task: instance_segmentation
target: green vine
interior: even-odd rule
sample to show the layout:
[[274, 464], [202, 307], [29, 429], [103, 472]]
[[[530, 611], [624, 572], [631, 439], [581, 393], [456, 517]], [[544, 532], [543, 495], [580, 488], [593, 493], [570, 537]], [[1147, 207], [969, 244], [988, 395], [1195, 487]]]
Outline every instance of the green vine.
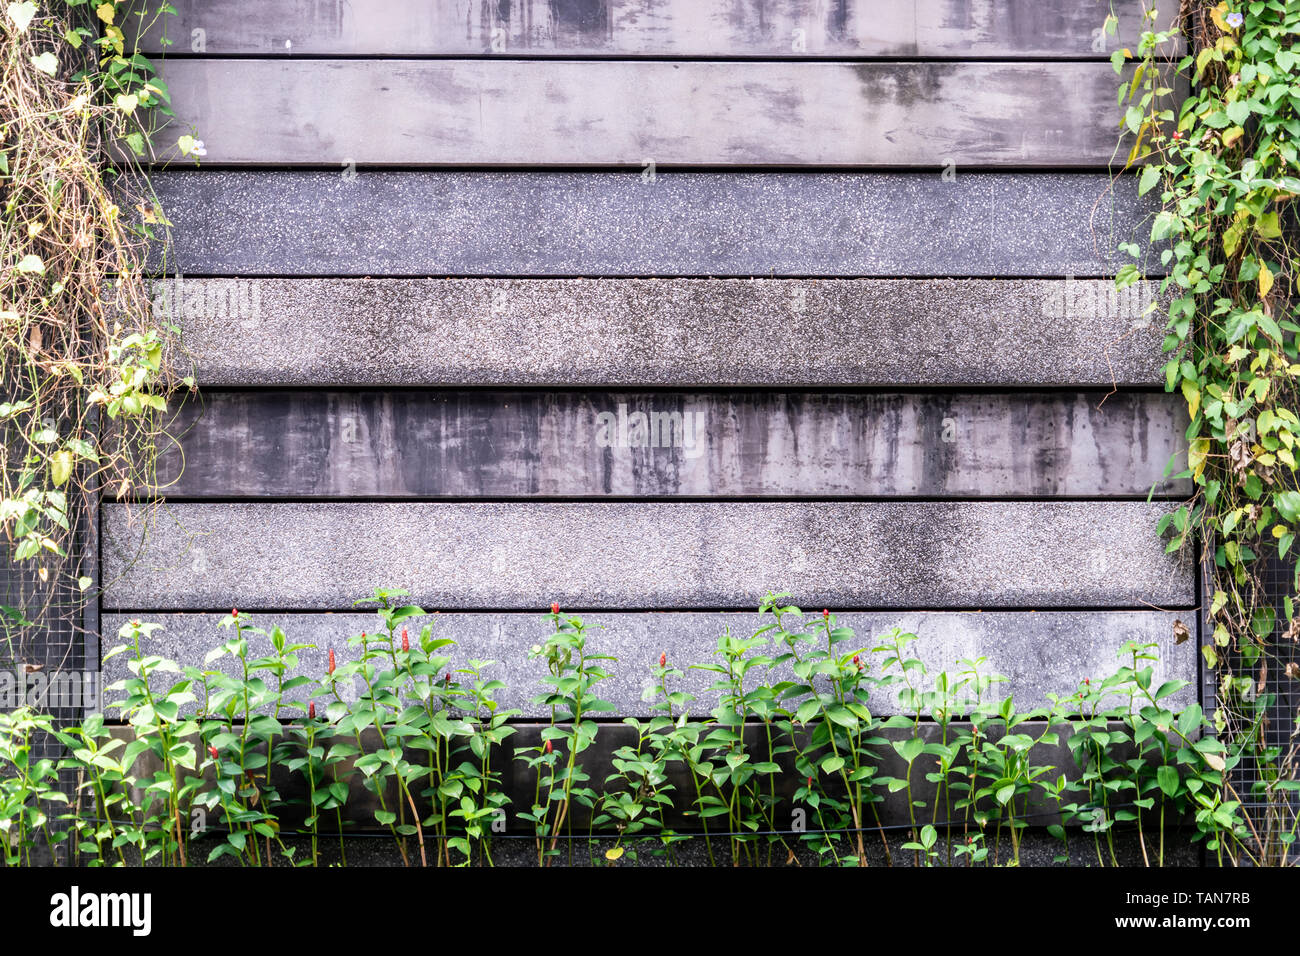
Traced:
[[[1160, 78], [1173, 32], [1143, 32], [1136, 53], [1123, 49], [1113, 55], [1127, 127], [1139, 139], [1128, 161], [1145, 160], [1136, 188], [1162, 202], [1150, 232], [1167, 274], [1160, 285], [1168, 306], [1166, 386], [1184, 397], [1189, 415], [1187, 471], [1195, 494], [1160, 521], [1160, 532], [1171, 532], [1170, 551], [1197, 541], [1203, 548], [1209, 603], [1203, 656], [1215, 680], [1218, 703], [1212, 722], [1230, 749], [1222, 786], [1224, 797], [1257, 808], [1249, 820], [1255, 860], [1284, 863], [1296, 836], [1297, 725], [1271, 726], [1278, 689], [1300, 678], [1293, 651], [1299, 631], [1293, 596], [1300, 583], [1295, 557], [1300, 508], [1296, 458], [1300, 432], [1296, 385], [1300, 372], [1296, 302], [1300, 116], [1300, 6], [1283, 0], [1250, 0], [1233, 4], [1183, 0], [1180, 27], [1189, 49], [1177, 68], [1191, 79], [1191, 92], [1177, 113], [1160, 101], [1169, 91]], [[1116, 280], [1121, 288], [1140, 280], [1139, 267], [1130, 264]], [[1128, 59], [1136, 60], [1133, 76], [1123, 72]], [[1155, 10], [1148, 10], [1147, 26], [1156, 24]]]

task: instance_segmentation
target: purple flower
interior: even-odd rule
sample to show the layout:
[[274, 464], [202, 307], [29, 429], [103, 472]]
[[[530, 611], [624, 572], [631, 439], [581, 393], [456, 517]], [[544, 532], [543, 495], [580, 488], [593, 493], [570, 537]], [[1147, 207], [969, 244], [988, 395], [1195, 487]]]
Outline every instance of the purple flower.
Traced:
[[1234, 29], [1240, 28], [1244, 22], [1244, 17], [1242, 13], [1238, 12], [1231, 12], [1226, 15], [1224, 19], [1228, 26]]

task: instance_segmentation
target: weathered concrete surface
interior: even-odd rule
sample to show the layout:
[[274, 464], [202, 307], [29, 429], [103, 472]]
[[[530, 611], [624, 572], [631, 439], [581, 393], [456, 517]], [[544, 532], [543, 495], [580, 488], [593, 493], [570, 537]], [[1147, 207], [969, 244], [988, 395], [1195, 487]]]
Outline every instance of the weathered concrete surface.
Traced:
[[[163, 65], [175, 115], [160, 143], [199, 129], [211, 164], [293, 164], [583, 166], [869, 166], [954, 167], [999, 165], [1104, 168], [1129, 151], [1115, 102], [1116, 74], [1107, 62], [960, 63], [852, 63], [493, 60], [238, 60], [180, 59]], [[181, 157], [174, 148], [158, 155], [162, 162]]]
[[[637, 172], [354, 171], [166, 171], [153, 176], [154, 189], [175, 229], [169, 271], [209, 275], [624, 276], [1108, 276], [1132, 260], [1115, 252], [1118, 241], [1144, 242], [1158, 198], [1137, 196], [1132, 178], [1087, 173], [1047, 174], [961, 173], [948, 182], [937, 164], [931, 173], [663, 173], [649, 183]], [[1162, 271], [1156, 255], [1143, 265], [1151, 275]]]
[[167, 497], [316, 496], [384, 497], [785, 496], [816, 497], [911, 495], [934, 497], [1103, 496], [1190, 492], [1188, 481], [1162, 481], [1162, 476], [1186, 470], [1186, 406], [1180, 395], [1122, 392], [977, 394], [581, 392], [420, 391], [308, 391], [208, 392], [182, 408], [173, 432], [180, 439], [159, 464], [158, 483]]
[[[417, 4], [400, 0], [300, 0], [289, 6], [256, 0], [170, 0], [176, 16], [158, 17], [154, 5], [144, 23], [132, 16], [120, 18], [131, 37], [142, 32], [142, 50], [177, 57], [191, 54], [324, 55], [412, 55], [647, 56], [915, 56], [998, 57], [1062, 55], [1104, 58], [1115, 48], [1136, 45], [1143, 23], [1139, 0], [866, 0], [766, 0], [762, 3], [738, 3], [731, 0], [587, 0], [577, 3], [548, 0], [459, 0]], [[1098, 50], [1097, 31], [1111, 9], [1119, 16], [1119, 31]], [[1161, 29], [1173, 24], [1178, 4], [1162, 5]], [[1172, 52], [1182, 52], [1182, 43], [1170, 44]]]
[[808, 605], [848, 607], [1129, 607], [1147, 602], [1162, 607], [1193, 605], [1193, 575], [1188, 561], [1166, 554], [1154, 524], [1166, 505], [1141, 502], [670, 502], [622, 503], [191, 503], [166, 506], [143, 536], [146, 508], [114, 504], [103, 508], [104, 608], [123, 610], [301, 609], [341, 610], [376, 585], [406, 587], [421, 605], [470, 609], [518, 609], [560, 604], [599, 609], [748, 608], [769, 588], [791, 591]]
[[1111, 280], [852, 279], [848, 280], [684, 279], [183, 279], [162, 280], [155, 285], [155, 315], [180, 326], [186, 353], [203, 385], [946, 385], [1145, 385], [1161, 383], [1164, 313], [1156, 302], [1156, 283], [1142, 283], [1117, 292]]
[[[1172, 701], [1176, 708], [1196, 701], [1197, 652], [1194, 640], [1175, 645], [1175, 612], [1138, 611], [1044, 612], [837, 612], [834, 625], [854, 629], [858, 640], [838, 646], [841, 652], [861, 648], [874, 676], [881, 676], [881, 655], [868, 653], [895, 626], [919, 637], [908, 650], [927, 665], [931, 681], [942, 669], [958, 676], [960, 661], [986, 657], [980, 673], [1007, 677], [985, 697], [998, 700], [1012, 694], [1021, 710], [1050, 706], [1049, 694], [1070, 695], [1086, 677], [1096, 681], [1118, 669], [1117, 651], [1128, 641], [1157, 645], [1154, 686], [1174, 677], [1193, 683]], [[613, 677], [597, 686], [596, 693], [616, 706], [616, 715], [649, 717], [656, 690], [650, 673], [661, 653], [684, 674], [668, 688], [696, 695], [690, 711], [705, 715], [718, 704], [717, 693], [708, 691], [718, 675], [689, 667], [710, 662], [722, 633], [748, 637], [773, 620], [753, 613], [672, 612], [582, 614], [592, 652], [615, 655], [619, 661], [606, 665]], [[452, 670], [472, 659], [494, 661], [484, 675], [508, 685], [497, 697], [503, 708], [521, 710], [525, 716], [547, 716], [546, 710], [532, 702], [547, 671], [543, 662], [528, 659], [527, 650], [553, 633], [548, 616], [536, 613], [451, 613], [411, 621], [409, 628], [413, 642], [425, 623], [432, 623], [435, 637], [455, 640], [457, 645], [437, 652], [450, 657]], [[254, 628], [281, 627], [292, 642], [314, 644], [316, 648], [301, 653], [298, 673], [320, 680], [327, 670], [327, 650], [334, 649], [339, 663], [358, 658], [360, 650], [348, 647], [348, 639], [378, 628], [376, 617], [368, 613], [250, 615], [240, 612]], [[188, 665], [203, 667], [205, 654], [230, 636], [216, 625], [223, 615], [154, 613], [140, 619], [163, 624], [142, 649]], [[872, 711], [880, 715], [903, 712], [893, 686], [873, 695]], [[115, 613], [105, 617], [102, 645], [106, 651], [118, 643], [116, 633], [132, 617]], [[105, 684], [129, 676], [124, 655], [105, 662]], [[787, 667], [778, 671], [756, 670], [746, 684], [794, 678]], [[271, 652], [267, 639], [251, 636], [250, 657]], [[820, 613], [810, 612], [806, 626], [813, 633], [820, 625]], [[233, 659], [227, 658], [221, 669], [233, 674]], [[787, 629], [798, 632], [799, 626], [787, 618]], [[362, 688], [351, 686], [349, 700]]]

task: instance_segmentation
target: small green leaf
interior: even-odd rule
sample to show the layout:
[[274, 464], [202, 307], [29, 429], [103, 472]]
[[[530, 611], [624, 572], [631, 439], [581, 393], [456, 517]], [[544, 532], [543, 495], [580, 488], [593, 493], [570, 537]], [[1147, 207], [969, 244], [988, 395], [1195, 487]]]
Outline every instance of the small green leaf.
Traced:
[[1154, 165], [1146, 167], [1141, 176], [1139, 184], [1139, 195], [1143, 195], [1152, 189], [1159, 182], [1161, 174], [1161, 168]]

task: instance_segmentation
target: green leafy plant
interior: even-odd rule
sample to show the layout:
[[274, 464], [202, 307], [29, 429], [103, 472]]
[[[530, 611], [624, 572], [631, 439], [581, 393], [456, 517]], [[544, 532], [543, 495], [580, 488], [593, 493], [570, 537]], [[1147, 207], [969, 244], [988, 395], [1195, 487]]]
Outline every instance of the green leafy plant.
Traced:
[[569, 838], [569, 858], [572, 862], [573, 803], [594, 811], [598, 796], [587, 784], [590, 779], [576, 758], [594, 743], [599, 727], [590, 714], [613, 711], [615, 706], [593, 694], [592, 687], [609, 677], [600, 662], [616, 659], [588, 652], [585, 626], [579, 617], [561, 617], [558, 605], [553, 604], [550, 619], [555, 629], [545, 642], [532, 648], [528, 656], [545, 660], [549, 674], [541, 681], [550, 689], [533, 700], [550, 712], [550, 724], [541, 731], [541, 742], [537, 747], [517, 749], [515, 758], [524, 761], [535, 774], [536, 787], [532, 807], [518, 816], [532, 823], [537, 839], [538, 865], [549, 865], [558, 854], [557, 844], [563, 834]]
[[[1300, 160], [1295, 143], [1300, 127], [1300, 56], [1294, 50], [1300, 11], [1284, 0], [1190, 1], [1184, 3], [1181, 30], [1190, 48], [1177, 67], [1192, 78], [1191, 93], [1176, 112], [1164, 100], [1170, 86], [1164, 57], [1173, 33], [1154, 30], [1154, 10], [1135, 51], [1119, 50], [1113, 57], [1117, 73], [1131, 57], [1136, 70], [1119, 89], [1126, 123], [1138, 139], [1128, 163], [1142, 162], [1136, 190], [1161, 202], [1150, 232], [1167, 275], [1159, 285], [1167, 308], [1165, 385], [1184, 396], [1189, 414], [1187, 468], [1178, 475], [1193, 481], [1194, 497], [1162, 518], [1159, 530], [1172, 532], [1171, 549], [1199, 540], [1208, 552], [1209, 638], [1201, 649], [1217, 685], [1218, 705], [1211, 716], [1214, 731], [1229, 741], [1251, 790], [1251, 856], [1265, 863], [1287, 862], [1296, 834], [1296, 734], [1282, 747], [1260, 733], [1278, 694], [1269, 685], [1300, 679], [1300, 669], [1288, 648], [1300, 633], [1294, 614], [1297, 569], [1294, 547], [1300, 516], [1295, 453], [1300, 432], [1296, 380], [1300, 374], [1296, 314], [1296, 198], [1300, 193]], [[1227, 804], [1244, 804], [1231, 776], [1223, 778], [1218, 799]], [[1143, 270], [1130, 264], [1117, 277], [1120, 288], [1139, 282]], [[1269, 586], [1275, 567], [1283, 568], [1284, 592]]]

